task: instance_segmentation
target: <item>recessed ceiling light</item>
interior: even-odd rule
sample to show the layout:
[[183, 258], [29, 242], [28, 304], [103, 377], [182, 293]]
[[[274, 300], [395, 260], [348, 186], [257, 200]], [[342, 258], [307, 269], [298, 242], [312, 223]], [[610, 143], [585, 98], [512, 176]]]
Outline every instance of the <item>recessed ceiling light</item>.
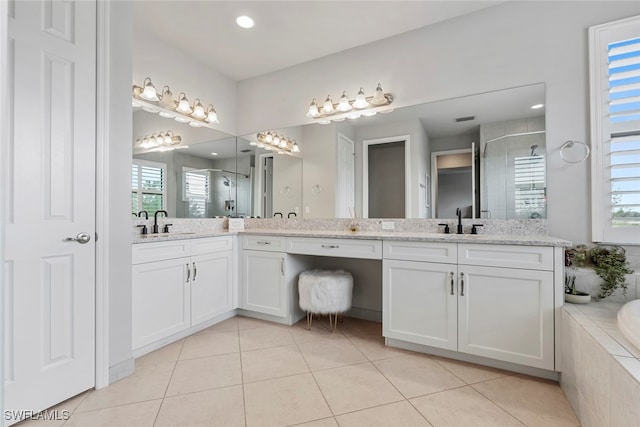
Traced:
[[529, 107], [532, 109], [539, 109], [545, 106], [543, 105], [545, 104], [536, 104]]
[[212, 156], [216, 156], [219, 154], [216, 152], [212, 152], [211, 154]]
[[251, 28], [255, 25], [253, 19], [248, 16], [243, 15], [236, 18], [236, 21], [237, 25], [243, 28]]

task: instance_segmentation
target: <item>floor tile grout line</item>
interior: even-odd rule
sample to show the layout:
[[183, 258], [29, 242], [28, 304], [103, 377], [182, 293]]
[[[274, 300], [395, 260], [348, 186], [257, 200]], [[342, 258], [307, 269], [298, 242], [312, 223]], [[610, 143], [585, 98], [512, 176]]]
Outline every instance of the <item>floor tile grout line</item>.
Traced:
[[247, 427], [247, 412], [246, 403], [245, 386], [244, 375], [242, 353], [243, 353], [241, 348], [239, 322], [238, 323], [238, 341], [239, 353], [240, 363], [241, 385], [242, 389], [243, 411], [244, 425]]
[[186, 339], [186, 338], [181, 341], [182, 343], [176, 359], [168, 382], [166, 386], [159, 406], [154, 419], [153, 426], [158, 422], [158, 418], [165, 400], [166, 394], [168, 390], [172, 380], [179, 361], [180, 361], [180, 356], [182, 353]]
[[338, 423], [336, 417], [335, 419], [335, 414], [325, 395], [320, 386], [316, 377], [310, 367], [308, 362], [305, 357], [297, 342], [295, 344], [309, 370], [309, 372], [314, 381], [315, 384], [332, 416], [336, 422], [337, 425]]
[[[492, 403], [519, 422], [524, 426], [528, 426], [528, 424], [519, 418], [519, 417], [512, 413], [497, 402], [496, 402], [492, 399], [484, 394], [482, 391], [473, 386], [481, 383], [477, 383], [473, 385], [470, 385], [470, 387], [482, 396]], [[496, 380], [498, 379], [492, 379], [494, 380], [489, 380], [482, 382], [482, 383]]]

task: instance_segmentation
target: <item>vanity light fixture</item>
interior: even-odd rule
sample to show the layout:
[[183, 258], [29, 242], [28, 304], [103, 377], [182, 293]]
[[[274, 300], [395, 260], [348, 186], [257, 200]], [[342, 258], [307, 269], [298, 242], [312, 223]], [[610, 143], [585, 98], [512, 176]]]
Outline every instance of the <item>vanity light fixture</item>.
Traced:
[[270, 151], [275, 151], [279, 154], [285, 154], [300, 153], [300, 149], [296, 141], [282, 135], [277, 134], [276, 132], [269, 131], [267, 132], [259, 132], [256, 136], [257, 141], [250, 142], [250, 145]]
[[336, 105], [329, 94], [320, 108], [315, 97], [308, 107], [307, 117], [315, 119], [321, 124], [327, 124], [333, 121], [341, 121], [347, 118], [352, 119], [356, 119], [362, 116], [373, 116], [379, 112], [384, 113], [394, 111], [389, 107], [393, 100], [393, 96], [389, 93], [384, 93], [380, 84], [378, 84], [375, 95], [366, 97], [362, 86], [353, 101], [349, 100], [345, 90]]
[[162, 93], [159, 97], [154, 85], [148, 76], [141, 86], [133, 85], [132, 92], [132, 107], [140, 107], [149, 112], [156, 113], [165, 118], [173, 118], [177, 121], [183, 123], [188, 123], [194, 127], [204, 127], [214, 128], [210, 124], [219, 123], [217, 113], [212, 104], [208, 104], [206, 110], [201, 100], [197, 97], [191, 105], [185, 93], [181, 92], [178, 96], [178, 100], [174, 99], [173, 94], [168, 86], [163, 87]]
[[173, 130], [169, 130], [165, 132], [152, 133], [154, 134], [138, 138], [134, 143], [134, 148], [152, 151], [164, 151], [176, 149], [185, 148], [182, 144], [182, 138], [174, 134]]

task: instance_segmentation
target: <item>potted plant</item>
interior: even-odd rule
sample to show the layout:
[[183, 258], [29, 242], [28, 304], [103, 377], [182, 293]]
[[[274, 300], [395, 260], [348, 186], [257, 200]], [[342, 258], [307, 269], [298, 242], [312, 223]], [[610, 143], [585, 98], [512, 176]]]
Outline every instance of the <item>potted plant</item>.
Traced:
[[617, 246], [608, 247], [598, 246], [590, 250], [591, 259], [594, 265], [596, 273], [604, 280], [597, 298], [605, 298], [611, 295], [618, 289], [622, 289], [623, 295], [626, 295], [627, 290], [626, 275], [631, 274], [634, 272], [629, 266], [624, 248]]
[[575, 285], [576, 275], [571, 275], [565, 274], [565, 301], [567, 302], [581, 304], [589, 303], [591, 299], [591, 295], [585, 292], [577, 290]]

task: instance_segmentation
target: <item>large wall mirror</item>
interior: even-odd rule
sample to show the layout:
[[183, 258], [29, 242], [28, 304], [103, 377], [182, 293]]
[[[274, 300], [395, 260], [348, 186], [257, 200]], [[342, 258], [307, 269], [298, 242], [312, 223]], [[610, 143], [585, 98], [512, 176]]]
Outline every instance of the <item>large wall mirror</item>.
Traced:
[[[134, 138], [170, 129], [181, 136], [190, 148], [162, 152], [134, 149], [134, 163], [154, 162], [166, 164], [166, 207], [170, 216], [185, 217], [231, 216], [320, 218], [349, 217], [354, 211], [359, 217], [382, 218], [454, 218], [458, 207], [467, 218], [546, 218], [545, 84], [535, 84], [396, 109], [392, 113], [326, 125], [312, 124], [274, 130], [297, 141], [302, 153], [285, 156], [256, 143], [256, 133], [237, 137], [203, 128], [179, 127], [175, 122], [141, 111], [134, 112]], [[133, 194], [133, 212], [137, 208]]]

